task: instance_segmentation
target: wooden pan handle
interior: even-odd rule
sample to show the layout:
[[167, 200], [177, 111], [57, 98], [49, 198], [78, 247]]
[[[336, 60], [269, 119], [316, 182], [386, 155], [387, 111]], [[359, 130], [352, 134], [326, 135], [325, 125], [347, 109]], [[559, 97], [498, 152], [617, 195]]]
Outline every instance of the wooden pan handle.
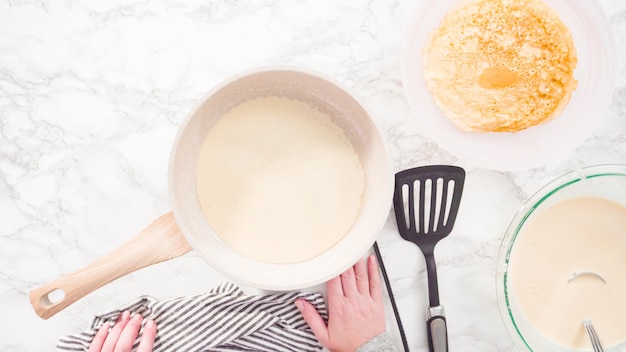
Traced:
[[[114, 280], [142, 268], [183, 255], [191, 250], [177, 224], [171, 211], [158, 218], [136, 236], [99, 259], [84, 267], [74, 272], [42, 286], [32, 290], [29, 295], [31, 304], [37, 314], [43, 319], [47, 319], [93, 291]], [[49, 295], [60, 290], [65, 296], [56, 301], [51, 300]]]

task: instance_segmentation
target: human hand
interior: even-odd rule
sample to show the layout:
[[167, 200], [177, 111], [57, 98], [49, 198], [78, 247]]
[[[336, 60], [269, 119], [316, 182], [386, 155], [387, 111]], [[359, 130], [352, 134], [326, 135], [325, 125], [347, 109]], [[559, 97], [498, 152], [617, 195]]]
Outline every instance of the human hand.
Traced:
[[[125, 311], [119, 318], [111, 330], [109, 331], [110, 325], [107, 321], [101, 326], [91, 343], [88, 352], [130, 352], [132, 348], [141, 327], [142, 317], [140, 314], [135, 314], [131, 319], [129, 311]], [[144, 328], [142, 337], [136, 352], [152, 352], [156, 333], [156, 325], [153, 320], [148, 320]]]
[[353, 266], [339, 276], [327, 282], [329, 319], [327, 324], [310, 303], [303, 299], [296, 300], [295, 304], [301, 312], [305, 320], [321, 344], [332, 352], [353, 352], [372, 338], [386, 331], [386, 322], [384, 312], [384, 304], [381, 291], [381, 283], [376, 260], [374, 256], [370, 256], [366, 262], [362, 258]]

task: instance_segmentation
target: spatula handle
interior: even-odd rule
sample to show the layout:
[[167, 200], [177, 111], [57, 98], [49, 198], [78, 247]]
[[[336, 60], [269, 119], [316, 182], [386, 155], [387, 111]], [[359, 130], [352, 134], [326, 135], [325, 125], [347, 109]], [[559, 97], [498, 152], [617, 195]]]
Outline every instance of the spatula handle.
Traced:
[[[172, 213], [168, 212], [157, 219], [141, 232], [124, 244], [79, 270], [34, 289], [30, 293], [30, 302], [36, 313], [43, 319], [47, 319], [93, 291], [114, 280], [132, 272], [147, 266], [183, 255], [191, 250], [176, 222]], [[62, 292], [63, 297], [55, 301], [50, 299], [50, 294], [58, 290]]]
[[448, 346], [447, 325], [444, 313], [444, 309], [441, 305], [436, 307], [430, 307], [428, 310], [427, 330], [429, 347], [429, 352], [448, 352]]

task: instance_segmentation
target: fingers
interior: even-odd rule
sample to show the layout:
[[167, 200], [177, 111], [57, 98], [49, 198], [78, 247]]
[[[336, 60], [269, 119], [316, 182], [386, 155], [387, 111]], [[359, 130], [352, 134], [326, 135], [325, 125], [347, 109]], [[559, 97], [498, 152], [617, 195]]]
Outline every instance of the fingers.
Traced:
[[138, 347], [137, 352], [152, 352], [157, 329], [154, 321], [150, 319], [145, 325], [144, 328], [140, 343]]
[[102, 352], [109, 352], [114, 351], [115, 346], [124, 328], [129, 321], [130, 313], [126, 310], [118, 319], [118, 320], [113, 327], [109, 333], [101, 349]]
[[328, 281], [326, 285], [329, 299], [329, 301], [331, 301], [335, 298], [342, 297], [344, 294], [341, 281], [340, 276], [338, 276]]
[[89, 347], [89, 348], [88, 352], [100, 352], [108, 335], [110, 326], [109, 322], [107, 320], [100, 328], [94, 337]]
[[329, 338], [328, 329], [325, 322], [314, 307], [307, 301], [303, 299], [297, 299], [294, 303], [301, 313], [305, 321], [309, 326], [313, 332], [315, 336], [320, 342], [324, 347], [329, 346]]
[[370, 288], [368, 274], [368, 264], [361, 258], [357, 263], [355, 263], [353, 267], [354, 271], [354, 275], [356, 286], [360, 294], [365, 295], [370, 295]]
[[[375, 287], [380, 288], [380, 278], [378, 274], [378, 268], [373, 256], [370, 256], [367, 261], [362, 258], [358, 261], [350, 268], [340, 275], [343, 294], [347, 297], [351, 297], [357, 294], [371, 296], [372, 292], [372, 283]], [[373, 264], [375, 268], [369, 268]]]
[[378, 264], [376, 259], [374, 255], [370, 255], [368, 258], [368, 262], [367, 264], [368, 268], [369, 284], [369, 294], [374, 300], [378, 302], [382, 301], [381, 283], [381, 279], [380, 277]]
[[354, 267], [350, 267], [350, 268], [340, 275], [342, 288], [343, 290], [344, 296], [348, 297], [352, 297], [358, 294], [358, 289], [356, 284], [355, 273]]
[[141, 314], [135, 314], [127, 323], [120, 335], [115, 346], [115, 352], [130, 352], [135, 341], [141, 326], [142, 318]]
[[[132, 349], [141, 328], [141, 324], [143, 319], [140, 314], [135, 314], [131, 319], [129, 311], [125, 311], [118, 319], [114, 326], [110, 329], [110, 324], [107, 322], [103, 324], [96, 334], [89, 347], [88, 352], [130, 352]], [[148, 320], [145, 327], [138, 347], [137, 352], [152, 352], [157, 328], [153, 320]]]

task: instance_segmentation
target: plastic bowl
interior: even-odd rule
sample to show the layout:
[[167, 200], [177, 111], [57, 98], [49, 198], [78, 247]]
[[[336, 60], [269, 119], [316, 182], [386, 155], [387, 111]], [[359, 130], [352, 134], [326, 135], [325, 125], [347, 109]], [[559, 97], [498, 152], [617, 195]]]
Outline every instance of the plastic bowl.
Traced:
[[[506, 233], [501, 246], [497, 262], [496, 282], [498, 305], [501, 317], [508, 333], [520, 351], [573, 351], [556, 343], [543, 335], [528, 322], [521, 311], [513, 291], [509, 274], [512, 253], [517, 240], [521, 239], [522, 228], [536, 215], [555, 204], [568, 199], [588, 196], [607, 199], [618, 203], [626, 207], [626, 165], [599, 165], [585, 168], [568, 173], [557, 178], [546, 185], [531, 197], [514, 217]], [[617, 351], [623, 351], [626, 347], [626, 340], [613, 346], [603, 346], [606, 352]], [[597, 302], [598, 306], [602, 306], [604, 302]]]
[[598, 4], [591, 0], [543, 0], [555, 9], [572, 33], [578, 57], [578, 62], [574, 75], [578, 82], [578, 86], [566, 108], [556, 117], [547, 122], [516, 133], [495, 132], [491, 133], [469, 132], [456, 127], [436, 104], [424, 81], [422, 51], [430, 34], [445, 16], [460, 0], [432, 0], [419, 3], [404, 46], [402, 69], [404, 92], [411, 108], [427, 135], [449, 152], [459, 158], [481, 167], [499, 170], [518, 170], [539, 167], [551, 162], [563, 159], [590, 135], [606, 111], [613, 91], [615, 58], [612, 35], [608, 21]]

